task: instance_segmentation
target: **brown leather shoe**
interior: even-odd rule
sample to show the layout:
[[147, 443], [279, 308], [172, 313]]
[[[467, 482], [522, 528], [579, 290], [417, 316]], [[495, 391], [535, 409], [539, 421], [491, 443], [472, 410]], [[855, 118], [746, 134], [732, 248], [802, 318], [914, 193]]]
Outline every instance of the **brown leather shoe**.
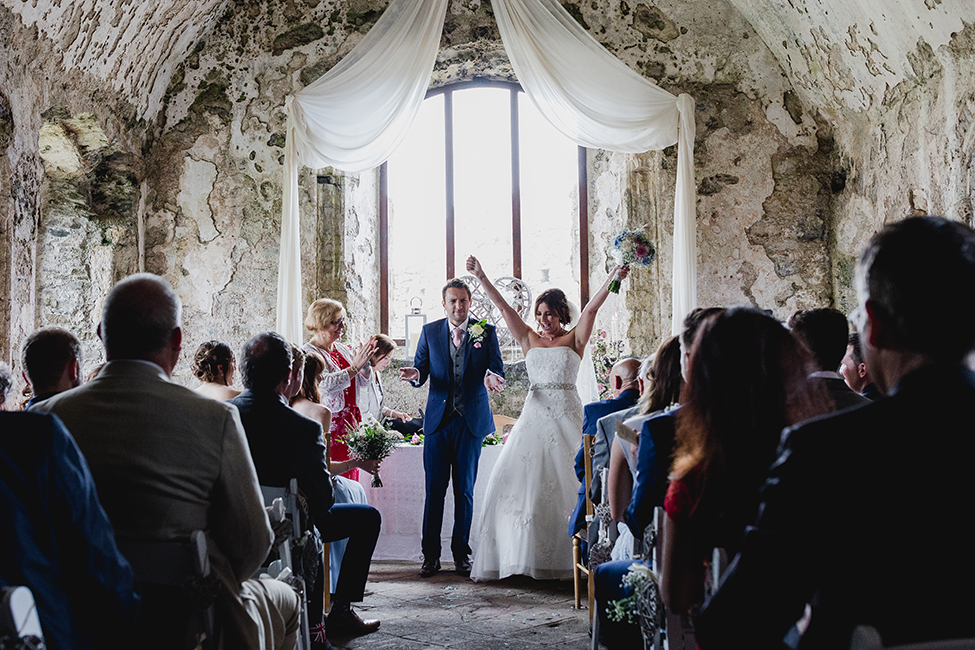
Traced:
[[441, 565], [439, 559], [425, 558], [420, 571], [420, 577], [430, 577], [440, 571]]
[[334, 637], [360, 636], [374, 632], [380, 627], [380, 620], [362, 620], [351, 607], [345, 610], [329, 614], [326, 626], [327, 636]]

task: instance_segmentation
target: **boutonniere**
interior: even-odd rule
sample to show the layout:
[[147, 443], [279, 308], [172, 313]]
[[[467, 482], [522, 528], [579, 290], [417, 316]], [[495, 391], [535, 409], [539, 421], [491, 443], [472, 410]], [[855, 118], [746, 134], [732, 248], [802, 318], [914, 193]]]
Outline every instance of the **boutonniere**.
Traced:
[[474, 348], [480, 348], [486, 332], [487, 321], [485, 319], [470, 325], [468, 330], [471, 342]]

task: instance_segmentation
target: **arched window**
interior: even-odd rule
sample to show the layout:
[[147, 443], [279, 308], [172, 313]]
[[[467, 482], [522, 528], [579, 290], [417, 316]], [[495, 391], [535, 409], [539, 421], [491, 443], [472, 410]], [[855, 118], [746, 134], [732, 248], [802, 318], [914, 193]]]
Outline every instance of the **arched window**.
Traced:
[[536, 295], [548, 287], [557, 286], [583, 305], [588, 298], [588, 221], [585, 149], [572, 144], [546, 121], [516, 83], [474, 81], [431, 90], [407, 138], [380, 170], [380, 273], [381, 329], [397, 339], [404, 338], [404, 320], [413, 298], [420, 298], [430, 319], [440, 316], [441, 288], [447, 278], [466, 275], [466, 256], [476, 254], [492, 277], [511, 275], [523, 279]]

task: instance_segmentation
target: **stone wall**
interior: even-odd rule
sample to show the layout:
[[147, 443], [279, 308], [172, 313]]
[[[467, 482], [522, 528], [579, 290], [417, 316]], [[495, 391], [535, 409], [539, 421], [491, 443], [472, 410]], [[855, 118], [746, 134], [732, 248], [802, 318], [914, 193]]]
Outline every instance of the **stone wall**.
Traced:
[[953, 35], [947, 44], [935, 50], [922, 42], [911, 56], [912, 76], [886, 91], [881, 106], [870, 114], [868, 126], [856, 131], [844, 130], [839, 142], [848, 179], [837, 205], [836, 232], [832, 250], [835, 290], [838, 304], [847, 311], [856, 304], [852, 279], [856, 259], [871, 235], [887, 223], [918, 214], [935, 214], [972, 224], [975, 199], [975, 83], [970, 71], [975, 67], [975, 25], [970, 24]]

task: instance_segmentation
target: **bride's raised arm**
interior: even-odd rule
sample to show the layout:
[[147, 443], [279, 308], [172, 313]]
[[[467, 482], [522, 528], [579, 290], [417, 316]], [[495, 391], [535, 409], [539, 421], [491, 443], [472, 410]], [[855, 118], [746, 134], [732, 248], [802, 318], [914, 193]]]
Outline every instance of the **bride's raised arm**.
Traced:
[[626, 277], [630, 268], [626, 266], [617, 265], [611, 272], [602, 286], [583, 308], [577, 324], [573, 330], [574, 336], [573, 348], [581, 355], [590, 338], [598, 310], [605, 302], [609, 294], [609, 283], [618, 276], [621, 280]]
[[480, 282], [485, 291], [496, 307], [500, 310], [509, 330], [525, 352], [529, 349], [528, 340], [531, 329], [508, 303], [487, 277], [476, 257], [470, 256], [466, 263], [466, 267]]

